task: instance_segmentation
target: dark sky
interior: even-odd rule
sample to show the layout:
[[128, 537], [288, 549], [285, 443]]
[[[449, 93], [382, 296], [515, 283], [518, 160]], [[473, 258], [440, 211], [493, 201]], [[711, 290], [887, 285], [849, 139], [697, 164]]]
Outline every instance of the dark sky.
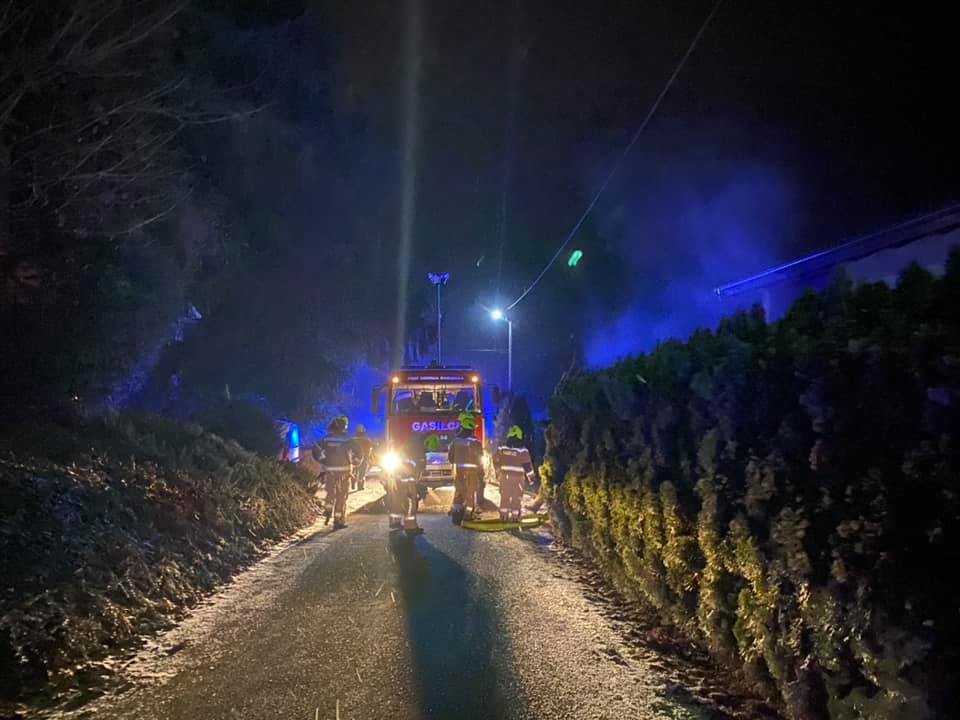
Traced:
[[[562, 262], [516, 310], [516, 380], [541, 402], [577, 350], [608, 360], [602, 327], [630, 309], [651, 318], [711, 286], [958, 198], [958, 170], [955, 16], [944, 3], [912, 3], [881, 10], [878, 3], [752, 3], [728, 0], [616, 179], [571, 247], [584, 249], [584, 261], [572, 272]], [[418, 288], [429, 269], [452, 272], [445, 335], [450, 356], [497, 366], [497, 355], [466, 352], [502, 343], [503, 330], [486, 321], [482, 308], [515, 297], [550, 255], [577, 218], [644, 114], [710, 8], [710, 3], [681, 0], [584, 3], [567, 0], [512, 0], [485, 3], [424, 0], [418, 185], [411, 284]], [[336, 37], [338, 107], [364, 116], [369, 132], [388, 147], [400, 142], [403, 2], [370, 0], [323, 9]], [[651, 339], [633, 327], [616, 337], [616, 352], [648, 348]], [[504, 178], [509, 177], [498, 301], [498, 263]], [[379, 200], [399, 208], [399, 196]], [[676, 334], [692, 330], [680, 322]]]

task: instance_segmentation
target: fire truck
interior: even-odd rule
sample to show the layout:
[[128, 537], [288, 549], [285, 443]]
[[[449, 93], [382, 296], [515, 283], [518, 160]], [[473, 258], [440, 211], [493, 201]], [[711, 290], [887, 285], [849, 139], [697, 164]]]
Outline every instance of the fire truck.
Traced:
[[[380, 468], [389, 473], [395, 472], [407, 459], [416, 459], [423, 469], [419, 482], [429, 486], [438, 486], [453, 483], [453, 469], [448, 460], [449, 445], [460, 429], [459, 415], [463, 412], [474, 412], [481, 416], [475, 433], [482, 444], [485, 439], [482, 384], [479, 373], [469, 366], [405, 366], [393, 372], [386, 383], [375, 388], [373, 394], [373, 411], [378, 417], [382, 412], [385, 417], [385, 436], [384, 451], [380, 457]], [[430, 436], [436, 436], [436, 449], [425, 450], [425, 441]], [[498, 388], [493, 387], [494, 397], [498, 395]]]

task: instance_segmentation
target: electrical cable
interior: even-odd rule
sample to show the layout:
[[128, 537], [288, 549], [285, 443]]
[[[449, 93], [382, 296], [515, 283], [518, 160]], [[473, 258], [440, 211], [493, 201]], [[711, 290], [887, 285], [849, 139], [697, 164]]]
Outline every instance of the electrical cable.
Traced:
[[533, 281], [524, 290], [519, 297], [507, 306], [504, 310], [511, 310], [531, 292], [541, 280], [579, 230], [597, 203], [612, 179], [646, 128], [668, 92], [720, 8], [725, 0], [716, 1], [684, 54], [676, 66], [648, 112], [588, 205], [573, 227], [568, 233], [554, 254]]

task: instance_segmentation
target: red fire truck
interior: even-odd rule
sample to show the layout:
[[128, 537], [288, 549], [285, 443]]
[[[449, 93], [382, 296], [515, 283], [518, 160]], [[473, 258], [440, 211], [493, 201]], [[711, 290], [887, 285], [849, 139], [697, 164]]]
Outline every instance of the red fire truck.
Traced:
[[[388, 473], [396, 471], [405, 459], [416, 459], [424, 469], [419, 479], [423, 484], [436, 486], [452, 483], [453, 472], [448, 460], [449, 444], [460, 429], [459, 415], [464, 411], [480, 414], [476, 433], [479, 440], [484, 443], [483, 403], [481, 379], [478, 372], [468, 366], [405, 366], [391, 374], [388, 382], [374, 389], [374, 414], [379, 416], [382, 410], [385, 416], [385, 444], [380, 459], [380, 467]], [[424, 443], [429, 436], [436, 436], [436, 443]], [[428, 445], [436, 444], [436, 449], [424, 449]], [[417, 453], [420, 458], [410, 458], [411, 453]]]

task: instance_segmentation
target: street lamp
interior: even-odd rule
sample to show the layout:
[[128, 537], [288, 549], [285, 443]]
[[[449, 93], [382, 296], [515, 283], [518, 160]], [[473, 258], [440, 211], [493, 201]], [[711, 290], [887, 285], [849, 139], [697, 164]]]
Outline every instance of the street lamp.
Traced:
[[441, 286], [445, 285], [449, 279], [449, 273], [428, 273], [428, 279], [436, 288], [437, 331], [437, 366], [442, 365], [441, 350], [441, 321], [442, 319], [440, 305], [440, 292]]
[[508, 328], [508, 392], [512, 393], [512, 320], [507, 317], [502, 309], [496, 308], [490, 311], [490, 318], [495, 321], [506, 321]]

